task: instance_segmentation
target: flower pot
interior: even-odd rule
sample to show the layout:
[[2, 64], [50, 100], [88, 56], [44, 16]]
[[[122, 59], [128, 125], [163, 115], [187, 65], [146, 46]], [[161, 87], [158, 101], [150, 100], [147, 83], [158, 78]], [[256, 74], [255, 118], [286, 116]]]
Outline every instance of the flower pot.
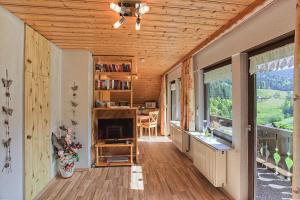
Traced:
[[65, 178], [70, 178], [73, 174], [75, 170], [75, 166], [74, 161], [72, 158], [67, 159], [59, 160], [58, 164], [58, 168], [62, 177]]
[[70, 170], [66, 170], [61, 168], [59, 169], [60, 171], [61, 176], [64, 178], [68, 178], [72, 177], [73, 173], [74, 175], [75, 166], [73, 166]]

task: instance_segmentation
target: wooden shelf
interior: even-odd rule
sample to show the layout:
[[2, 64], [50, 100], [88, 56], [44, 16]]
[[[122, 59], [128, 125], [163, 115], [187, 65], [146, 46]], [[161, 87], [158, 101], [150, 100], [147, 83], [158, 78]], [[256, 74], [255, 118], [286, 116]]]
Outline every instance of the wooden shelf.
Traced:
[[102, 72], [95, 70], [95, 73], [98, 74], [110, 76], [120, 75], [125, 76], [130, 76], [133, 74], [130, 72]]
[[[127, 101], [132, 108], [133, 102], [133, 86], [132, 82], [133, 78], [136, 74], [135, 57], [129, 56], [94, 56], [94, 66], [93, 73], [94, 71], [93, 82], [93, 102], [95, 106], [97, 102], [113, 102], [117, 103], [121, 101]], [[118, 69], [121, 71], [103, 71], [105, 70], [110, 70], [112, 69]], [[108, 85], [108, 89], [100, 89], [100, 84], [104, 88]], [[122, 64], [127, 64], [131, 67], [124, 67]], [[113, 65], [121, 65], [123, 66], [119, 66], [113, 67]], [[100, 68], [102, 69], [104, 70], [100, 72]], [[117, 82], [111, 82], [115, 80]], [[129, 71], [122, 71], [127, 70]]]
[[93, 111], [102, 110], [136, 110], [139, 108], [135, 107], [125, 107], [115, 106], [113, 107], [95, 107], [94, 106]]
[[105, 91], [110, 92], [124, 92], [127, 93], [125, 92], [129, 93], [132, 91], [130, 90], [106, 90], [100, 89], [98, 90], [93, 90], [96, 92], [101, 92]]
[[[124, 101], [128, 102], [128, 107], [117, 106], [105, 107], [94, 107], [92, 112], [93, 120], [93, 131], [92, 144], [94, 148], [92, 156], [93, 161], [98, 167], [113, 166], [130, 166], [134, 164], [133, 158], [138, 163], [138, 158], [137, 154], [138, 150], [136, 120], [137, 112], [136, 108], [133, 108], [133, 90], [134, 90], [132, 82], [137, 74], [136, 59], [134, 56], [94, 56], [93, 79], [93, 105], [114, 105], [109, 103], [113, 102], [118, 106], [120, 102]], [[125, 117], [133, 119], [133, 135], [132, 144], [102, 144], [97, 141], [99, 128], [98, 119], [114, 119], [125, 118]], [[130, 72], [103, 72], [95, 69], [97, 64], [122, 64], [124, 63], [130, 65]], [[123, 163], [121, 160], [114, 160], [117, 162], [108, 162], [104, 156], [110, 155], [108, 153], [118, 154], [122, 154], [126, 152], [130, 151], [130, 156], [126, 153], [128, 157], [128, 163], [126, 158]], [[120, 82], [112, 87], [110, 87], [111, 80], [118, 81], [124, 81], [124, 83]], [[97, 86], [101, 86], [104, 88], [108, 85], [108, 89], [101, 89]], [[125, 149], [116, 149], [121, 147]], [[101, 66], [97, 66], [99, 70]], [[103, 81], [103, 83], [99, 83], [99, 81]], [[114, 88], [121, 88], [119, 89], [112, 89]], [[122, 69], [117, 67], [116, 69]], [[112, 155], [116, 157], [118, 155]]]
[[132, 74], [130, 73], [132, 72], [95, 72], [95, 77], [98, 77], [98, 79], [103, 80], [116, 80], [131, 81]]
[[106, 143], [98, 143], [94, 146], [97, 147], [130, 147], [134, 145], [132, 143], [128, 144], [124, 143], [110, 143], [112, 144]]
[[98, 167], [102, 167], [115, 166], [131, 166], [134, 164], [130, 162], [115, 162], [111, 163], [99, 161], [100, 162], [96, 162], [96, 166]]
[[[96, 145], [95, 143], [96, 153], [96, 165], [97, 167], [116, 166], [130, 166], [134, 164], [133, 161], [133, 149], [134, 143], [128, 143], [130, 144], [122, 143], [107, 144], [103, 143], [97, 143]], [[103, 148], [129, 148], [130, 150], [130, 154], [129, 156], [123, 155], [121, 156], [124, 156], [128, 157], [128, 161], [120, 162], [107, 162], [105, 157], [107, 156], [103, 155]], [[118, 155], [110, 155], [110, 157], [113, 157]]]

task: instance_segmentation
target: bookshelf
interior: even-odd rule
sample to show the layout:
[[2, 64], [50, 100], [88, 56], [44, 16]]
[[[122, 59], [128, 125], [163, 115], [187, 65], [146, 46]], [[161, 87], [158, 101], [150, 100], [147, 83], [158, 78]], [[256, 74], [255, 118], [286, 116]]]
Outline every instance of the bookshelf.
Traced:
[[[138, 163], [138, 158], [137, 154], [138, 150], [137, 141], [137, 109], [133, 107], [133, 86], [132, 82], [137, 73], [136, 62], [135, 57], [131, 56], [94, 56], [93, 91], [93, 100], [94, 106], [92, 114], [93, 122], [93, 134], [92, 139], [93, 151], [92, 158], [95, 163], [95, 166], [99, 167], [108, 166], [119, 166], [132, 165], [134, 161]], [[104, 119], [116, 119], [120, 120], [125, 119], [132, 119], [133, 130], [133, 138], [130, 138], [125, 144], [121, 141], [115, 144], [106, 144], [106, 140], [99, 139], [99, 121]], [[118, 162], [110, 162], [109, 160], [113, 158], [123, 157], [125, 152], [125, 155], [129, 155], [127, 160]], [[119, 106], [121, 102], [125, 101], [128, 101], [128, 106]], [[106, 149], [108, 154], [102, 154], [102, 149]]]
[[128, 106], [132, 107], [133, 101], [133, 87], [132, 82], [133, 78], [136, 73], [135, 61], [134, 57], [126, 56], [94, 56], [94, 82], [93, 86], [94, 98], [94, 108], [103, 107], [118, 106], [120, 102], [128, 101]]

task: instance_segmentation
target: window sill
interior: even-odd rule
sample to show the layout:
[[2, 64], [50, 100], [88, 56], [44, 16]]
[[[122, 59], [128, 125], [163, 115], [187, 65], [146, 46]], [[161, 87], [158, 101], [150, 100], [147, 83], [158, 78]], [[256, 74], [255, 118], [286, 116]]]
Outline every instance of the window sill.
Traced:
[[177, 128], [181, 128], [180, 123], [180, 121], [170, 121], [170, 125], [171, 124], [177, 127]]
[[214, 149], [218, 151], [228, 151], [232, 149], [232, 146], [225, 141], [222, 140], [217, 137], [208, 137], [203, 134], [205, 133], [197, 132], [198, 131], [193, 132], [189, 131], [184, 131], [186, 132], [191, 136], [197, 140]]

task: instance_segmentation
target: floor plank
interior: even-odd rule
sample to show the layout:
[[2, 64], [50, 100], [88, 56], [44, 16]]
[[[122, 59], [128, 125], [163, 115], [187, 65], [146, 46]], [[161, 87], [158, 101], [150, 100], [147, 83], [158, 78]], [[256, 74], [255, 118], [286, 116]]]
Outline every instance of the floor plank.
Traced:
[[42, 200], [48, 199], [49, 200], [83, 200], [144, 200], [164, 200], [168, 199], [181, 200], [229, 200], [222, 192], [212, 186], [199, 172], [188, 158], [176, 149], [176, 147], [167, 139], [160, 140], [156, 139], [146, 139], [139, 142], [141, 163], [136, 167], [116, 167], [96, 168], [86, 171], [76, 172], [72, 178], [68, 179], [59, 178], [51, 183], [39, 199]]

